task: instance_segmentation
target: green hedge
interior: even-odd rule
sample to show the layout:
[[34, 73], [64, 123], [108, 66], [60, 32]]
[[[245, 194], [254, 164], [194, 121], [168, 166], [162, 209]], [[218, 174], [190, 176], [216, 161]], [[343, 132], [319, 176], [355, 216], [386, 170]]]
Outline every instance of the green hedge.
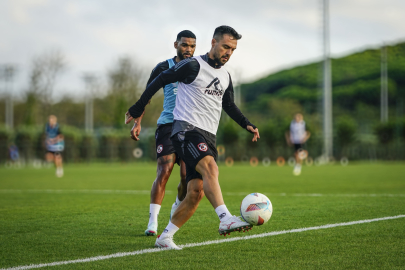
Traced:
[[43, 129], [38, 126], [21, 126], [16, 129], [15, 134], [15, 142], [19, 150], [20, 156], [23, 159], [27, 161], [32, 160], [35, 158], [39, 158], [39, 153], [41, 153], [41, 149], [44, 149], [43, 141], [41, 137], [43, 133]]
[[13, 133], [11, 130], [6, 127], [2, 125], [0, 125], [0, 162], [3, 163], [7, 160], [9, 156], [8, 149], [11, 143], [12, 143]]

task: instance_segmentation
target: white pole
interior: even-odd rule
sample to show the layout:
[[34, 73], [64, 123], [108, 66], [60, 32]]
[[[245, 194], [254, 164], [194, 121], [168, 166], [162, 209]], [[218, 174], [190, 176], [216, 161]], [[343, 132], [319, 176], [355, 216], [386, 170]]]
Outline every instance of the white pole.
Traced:
[[91, 133], [93, 132], [93, 120], [94, 122], [93, 115], [93, 99], [95, 79], [96, 79], [94, 75], [89, 73], [88, 73], [83, 76], [83, 77], [87, 90], [86, 96], [85, 109], [85, 128], [86, 132]]
[[332, 117], [332, 86], [331, 75], [330, 52], [329, 23], [329, 4], [328, 0], [323, 0], [323, 57], [324, 61], [323, 68], [323, 120], [324, 154], [324, 158], [329, 158], [333, 156], [333, 140]]
[[387, 48], [384, 44], [381, 49], [381, 109], [381, 122], [386, 123], [384, 122], [388, 122], [388, 81], [387, 60]]
[[12, 84], [15, 72], [15, 68], [11, 65], [4, 65], [3, 68], [3, 73], [5, 84], [6, 97], [5, 112], [5, 123], [8, 128], [13, 129], [14, 125], [14, 114], [13, 101]]

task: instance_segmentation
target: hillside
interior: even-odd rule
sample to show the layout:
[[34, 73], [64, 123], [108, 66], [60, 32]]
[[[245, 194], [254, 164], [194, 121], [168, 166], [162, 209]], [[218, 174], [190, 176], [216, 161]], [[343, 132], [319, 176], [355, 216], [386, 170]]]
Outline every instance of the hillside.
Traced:
[[[366, 106], [379, 108], [380, 100], [380, 69], [381, 51], [378, 49], [370, 49], [339, 58], [333, 58], [331, 62], [332, 69], [333, 97], [333, 102], [334, 106], [347, 112], [354, 111], [361, 104]], [[296, 67], [269, 75], [252, 83], [241, 85], [241, 92], [247, 107], [251, 110], [259, 112], [265, 109], [266, 100], [277, 98], [278, 99], [287, 99], [297, 101], [301, 105], [309, 112], [315, 112], [319, 106], [319, 102], [321, 98], [321, 73], [322, 63], [318, 62]], [[405, 102], [405, 42], [388, 47], [388, 52], [389, 102], [390, 106], [396, 106], [400, 102]]]

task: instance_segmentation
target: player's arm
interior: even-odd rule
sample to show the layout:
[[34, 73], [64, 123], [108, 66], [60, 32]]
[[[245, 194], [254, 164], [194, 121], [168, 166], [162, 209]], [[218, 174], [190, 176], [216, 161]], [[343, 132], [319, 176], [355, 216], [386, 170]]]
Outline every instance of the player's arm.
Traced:
[[305, 137], [303, 141], [304, 144], [309, 138], [310, 138], [311, 134], [309, 131], [305, 131]]
[[251, 123], [250, 122], [242, 113], [239, 108], [238, 108], [234, 102], [234, 92], [231, 78], [230, 77], [230, 82], [228, 87], [225, 92], [224, 95], [222, 103], [222, 107], [227, 114], [237, 123], [243, 128], [250, 132], [250, 133], [254, 134], [252, 141], [256, 142], [259, 137], [260, 139], [259, 131], [256, 126]]
[[139, 136], [141, 129], [141, 122], [145, 112], [145, 110], [140, 117], [135, 119], [134, 120], [134, 124], [130, 132], [131, 136], [132, 139], [136, 141], [140, 141]]
[[57, 135], [55, 139], [56, 139], [56, 142], [54, 143], [61, 141], [65, 140], [64, 139], [64, 137], [62, 133], [60, 128], [58, 127]]
[[147, 105], [149, 101], [158, 90], [167, 84], [185, 80], [189, 75], [190, 71], [189, 64], [191, 62], [198, 62], [194, 58], [189, 58], [181, 61], [171, 68], [161, 73], [148, 85], [138, 101], [134, 105], [130, 107], [128, 111], [130, 116], [134, 118], [134, 119], [140, 117], [144, 111], [145, 106]]
[[286, 131], [285, 134], [285, 138], [288, 146], [291, 146], [292, 144], [290, 138], [290, 131]]

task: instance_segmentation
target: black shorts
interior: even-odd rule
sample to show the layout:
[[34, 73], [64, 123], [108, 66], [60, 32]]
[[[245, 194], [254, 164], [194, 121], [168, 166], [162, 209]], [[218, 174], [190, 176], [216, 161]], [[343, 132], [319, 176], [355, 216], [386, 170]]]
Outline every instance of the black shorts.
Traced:
[[178, 156], [170, 138], [172, 130], [172, 123], [167, 124], [159, 125], [155, 133], [156, 147], [157, 159], [158, 159], [163, 156], [170, 155], [174, 153], [176, 154], [176, 162], [178, 165], [180, 161], [179, 156]]
[[218, 154], [216, 147], [216, 136], [206, 131], [196, 128], [192, 130], [184, 132], [179, 132], [173, 135], [171, 139], [175, 148], [181, 159], [185, 162], [186, 166], [186, 179], [187, 183], [191, 180], [197, 178], [202, 179], [202, 175], [196, 171], [196, 167], [199, 161], [206, 156], [213, 156], [216, 162]]
[[48, 151], [45, 153], [50, 153], [56, 156], [59, 155], [61, 155], [61, 152], [59, 151]]
[[294, 148], [296, 152], [297, 151], [301, 149], [303, 149], [303, 145], [301, 144], [294, 144]]

